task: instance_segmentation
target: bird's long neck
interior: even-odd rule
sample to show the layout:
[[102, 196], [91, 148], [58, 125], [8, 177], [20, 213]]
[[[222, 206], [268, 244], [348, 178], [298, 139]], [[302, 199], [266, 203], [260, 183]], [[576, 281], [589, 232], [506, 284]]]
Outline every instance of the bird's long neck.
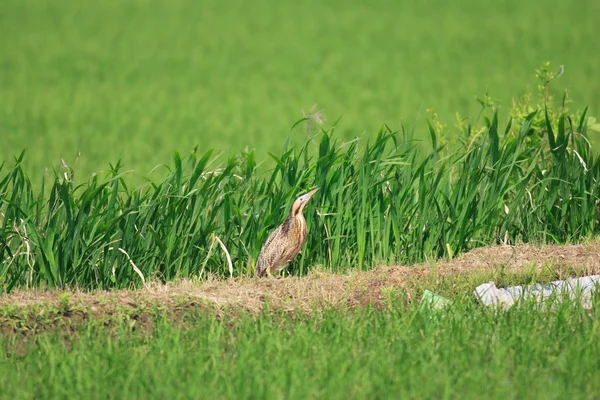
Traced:
[[284, 229], [289, 232], [299, 233], [300, 237], [304, 237], [306, 233], [306, 222], [302, 212], [302, 210], [294, 210], [292, 209], [288, 217], [284, 223]]
[[294, 222], [299, 232], [301, 237], [304, 237], [306, 234], [306, 222], [302, 212], [301, 210], [294, 218]]

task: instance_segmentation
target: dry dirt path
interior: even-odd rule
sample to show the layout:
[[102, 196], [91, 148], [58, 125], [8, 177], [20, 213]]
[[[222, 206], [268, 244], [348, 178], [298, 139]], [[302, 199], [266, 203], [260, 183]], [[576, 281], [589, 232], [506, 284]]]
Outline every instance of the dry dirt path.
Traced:
[[385, 300], [387, 290], [403, 290], [407, 301], [416, 301], [420, 288], [429, 283], [433, 284], [438, 280], [476, 274], [484, 277], [486, 272], [501, 270], [506, 273], [527, 270], [539, 270], [550, 265], [560, 277], [600, 273], [600, 242], [591, 242], [586, 244], [541, 246], [525, 245], [488, 247], [475, 249], [453, 260], [432, 262], [409, 266], [382, 266], [366, 272], [354, 271], [343, 274], [335, 274], [317, 270], [304, 277], [268, 278], [264, 279], [242, 278], [202, 282], [184, 281], [165, 284], [153, 283], [146, 289], [85, 292], [79, 291], [17, 291], [0, 297], [0, 309], [17, 309], [53, 306], [58, 309], [67, 308], [72, 311], [84, 311], [87, 315], [113, 313], [115, 309], [131, 308], [146, 309], [150, 307], [170, 309], [187, 308], [198, 306], [219, 308], [232, 307], [258, 312], [267, 302], [272, 309], [307, 311], [316, 306], [345, 306], [354, 307], [367, 304], [378, 304]]

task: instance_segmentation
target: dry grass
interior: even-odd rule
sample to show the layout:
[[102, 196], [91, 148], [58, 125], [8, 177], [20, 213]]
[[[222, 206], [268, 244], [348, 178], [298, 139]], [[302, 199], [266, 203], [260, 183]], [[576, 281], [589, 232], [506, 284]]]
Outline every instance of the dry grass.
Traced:
[[0, 297], [0, 307], [12, 306], [21, 307], [54, 304], [58, 306], [66, 301], [72, 309], [84, 309], [94, 313], [105, 313], [116, 307], [136, 307], [152, 305], [167, 308], [175, 308], [184, 304], [201, 304], [215, 307], [231, 306], [253, 312], [259, 312], [267, 302], [270, 308], [286, 311], [294, 310], [307, 312], [314, 308], [347, 306], [351, 308], [369, 304], [377, 305], [384, 302], [386, 289], [404, 291], [407, 301], [415, 300], [414, 292], [425, 285], [451, 277], [488, 272], [500, 269], [508, 273], [534, 269], [539, 271], [544, 267], [552, 267], [562, 275], [573, 275], [594, 274], [600, 272], [600, 241], [577, 245], [543, 246], [524, 245], [478, 248], [453, 260], [433, 262], [410, 266], [382, 266], [367, 272], [352, 271], [346, 274], [333, 274], [316, 268], [306, 277], [269, 278], [265, 279], [243, 278], [224, 280], [211, 279], [203, 282], [184, 280], [166, 284], [150, 283], [147, 288], [138, 290], [96, 291], [91, 292], [47, 290], [19, 291]]

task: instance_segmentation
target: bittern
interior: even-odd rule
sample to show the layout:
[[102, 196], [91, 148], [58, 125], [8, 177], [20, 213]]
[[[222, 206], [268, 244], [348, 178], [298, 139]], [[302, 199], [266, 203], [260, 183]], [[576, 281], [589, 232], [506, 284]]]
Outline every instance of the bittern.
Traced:
[[285, 221], [270, 234], [263, 246], [259, 255], [255, 273], [257, 277], [261, 277], [266, 274], [270, 275], [274, 272], [279, 272], [284, 269], [287, 264], [297, 256], [305, 242], [306, 238], [306, 222], [303, 214], [303, 210], [309, 199], [320, 189], [317, 188], [305, 194], [296, 199], [291, 206], [289, 214]]

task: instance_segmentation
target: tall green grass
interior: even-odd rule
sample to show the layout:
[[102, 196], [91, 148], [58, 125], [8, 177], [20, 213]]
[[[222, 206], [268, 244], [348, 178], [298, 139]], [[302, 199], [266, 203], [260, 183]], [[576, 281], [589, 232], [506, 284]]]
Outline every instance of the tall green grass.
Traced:
[[305, 210], [309, 232], [303, 253], [290, 266], [292, 274], [304, 274], [312, 265], [321, 264], [329, 269], [366, 268], [378, 262], [396, 263], [413, 262], [427, 258], [452, 257], [467, 249], [488, 244], [538, 241], [548, 243], [574, 241], [599, 233], [599, 163], [586, 138], [587, 125], [585, 111], [575, 121], [573, 116], [540, 111], [512, 121], [502, 130], [495, 111], [484, 130], [475, 131], [468, 126], [456, 151], [440, 147], [434, 123], [429, 125], [431, 144], [426, 150], [413, 138], [414, 129], [396, 132], [384, 127], [372, 141], [337, 142], [335, 131], [323, 131], [299, 148], [284, 149], [281, 154], [271, 154], [269, 173], [258, 173], [254, 152], [245, 152], [218, 164], [211, 151], [182, 157], [175, 153], [167, 179], [137, 188], [128, 188], [119, 164], [113, 165], [105, 178], [97, 175], [79, 184], [72, 169], [66, 165], [36, 188], [22, 168], [24, 153], [15, 159], [15, 165], [0, 169], [0, 289], [7, 292], [16, 287], [58, 287], [107, 288], [140, 285], [143, 280], [198, 276], [214, 273], [222, 276], [250, 274], [261, 245], [271, 230], [283, 220], [294, 197], [316, 186], [321, 188]]
[[600, 345], [597, 339], [600, 332], [598, 312], [589, 313], [576, 303], [566, 302], [549, 309], [527, 302], [508, 311], [495, 312], [462, 298], [440, 313], [420, 311], [415, 304], [406, 309], [392, 300], [385, 311], [363, 308], [354, 311], [334, 310], [308, 315], [273, 315], [268, 312], [258, 316], [218, 317], [213, 313], [188, 315], [187, 327], [176, 326], [159, 318], [149, 334], [132, 333], [125, 321], [122, 331], [109, 335], [93, 321], [73, 333], [41, 333], [27, 346], [17, 346], [14, 339], [0, 336], [0, 377], [1, 397], [13, 399], [54, 398], [103, 399], [110, 398], [279, 399], [468, 398], [500, 398], [595, 399], [600, 391]]

